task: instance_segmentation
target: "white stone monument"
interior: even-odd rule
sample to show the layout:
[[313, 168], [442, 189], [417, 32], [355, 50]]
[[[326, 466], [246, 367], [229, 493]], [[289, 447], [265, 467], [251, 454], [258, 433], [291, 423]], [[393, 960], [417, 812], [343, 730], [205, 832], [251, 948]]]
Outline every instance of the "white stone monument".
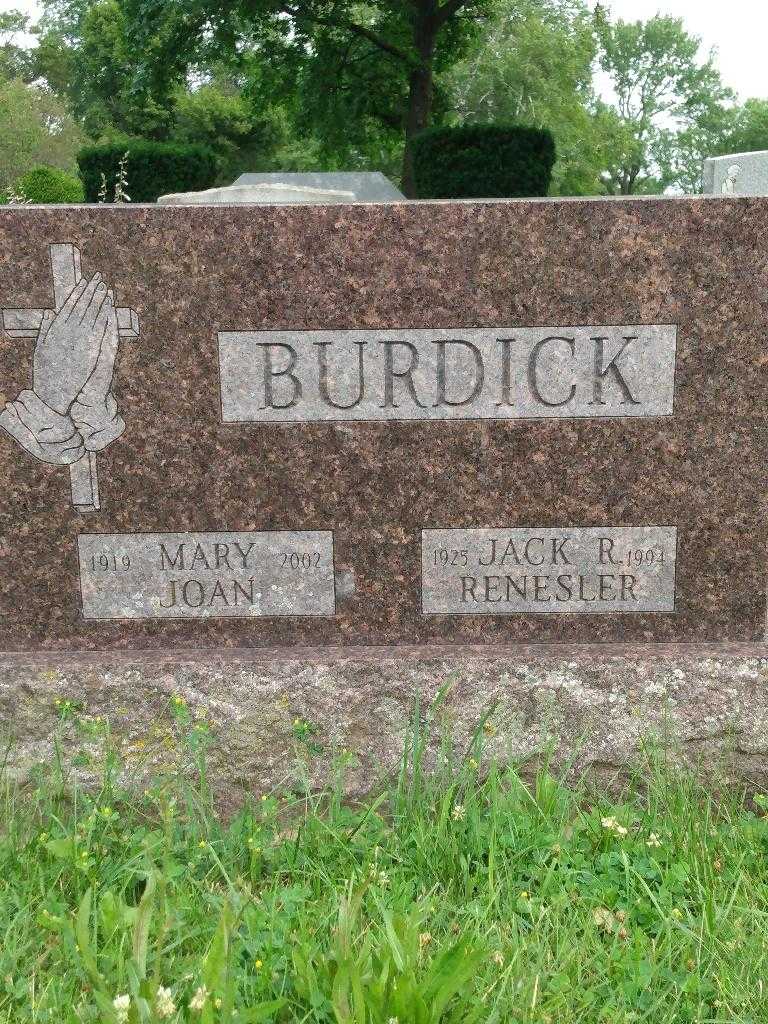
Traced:
[[244, 185], [233, 185], [194, 192], [167, 194], [159, 197], [157, 203], [163, 205], [251, 204], [292, 204], [297, 203], [330, 204], [354, 202], [354, 193], [345, 191], [302, 187], [279, 182], [274, 184]]
[[709, 158], [704, 161], [703, 190], [704, 194], [710, 194], [732, 196], [768, 196], [768, 150], [744, 153], [732, 154]]
[[159, 197], [157, 203], [164, 205], [187, 205], [231, 203], [244, 204], [290, 204], [299, 203], [324, 204], [401, 201], [406, 199], [381, 172], [332, 172], [292, 173], [271, 172], [242, 174], [232, 185], [195, 192], [169, 194]]

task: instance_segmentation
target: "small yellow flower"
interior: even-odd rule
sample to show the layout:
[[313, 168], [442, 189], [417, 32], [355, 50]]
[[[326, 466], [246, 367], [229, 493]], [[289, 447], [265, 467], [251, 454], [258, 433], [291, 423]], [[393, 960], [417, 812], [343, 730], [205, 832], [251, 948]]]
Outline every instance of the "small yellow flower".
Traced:
[[527, 891], [522, 891], [519, 896], [521, 900], [525, 901], [529, 900], [530, 896], [529, 892]]
[[206, 841], [201, 839], [198, 844], [199, 848], [204, 849], [207, 845]]
[[260, 959], [256, 959], [255, 962], [255, 966], [257, 970], [261, 969], [263, 966], [263, 961]]
[[683, 916], [683, 912], [678, 908], [672, 908], [671, 915], [674, 919], [678, 920], [682, 920]]

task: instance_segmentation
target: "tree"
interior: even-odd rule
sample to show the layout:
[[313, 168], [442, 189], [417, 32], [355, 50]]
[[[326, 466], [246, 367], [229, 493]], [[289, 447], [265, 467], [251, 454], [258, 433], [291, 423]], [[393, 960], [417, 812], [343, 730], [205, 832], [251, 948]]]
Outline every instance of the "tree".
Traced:
[[717, 146], [712, 151], [712, 155], [768, 150], [768, 100], [753, 98], [748, 100], [733, 112], [729, 128], [719, 140]]
[[75, 154], [82, 141], [82, 135], [61, 100], [45, 89], [16, 80], [0, 83], [0, 190], [7, 189], [23, 174], [39, 165], [47, 165], [70, 171], [76, 171]]
[[184, 89], [179, 91], [174, 104], [174, 121], [169, 137], [175, 141], [206, 144], [218, 157], [220, 182], [228, 184], [243, 171], [271, 170], [277, 153], [291, 140], [289, 128], [280, 106], [258, 107], [235, 83], [221, 76], [192, 90]]
[[[267, 81], [257, 55], [233, 52], [225, 62], [221, 58], [222, 46], [201, 42], [190, 64], [156, 69], [151, 75], [141, 74], [135, 42], [130, 35], [124, 0], [44, 0], [44, 14], [39, 29], [41, 62], [48, 82], [61, 90], [90, 137], [96, 141], [123, 140], [134, 137], [206, 144], [219, 156], [219, 180], [228, 184], [242, 169], [271, 169], [278, 152], [290, 165], [301, 164], [301, 149], [291, 135], [291, 119], [274, 96], [284, 91], [288, 82]], [[167, 43], [161, 32], [151, 40], [150, 50], [163, 51]], [[160, 28], [166, 32], [173, 29], [173, 17], [168, 15]]]
[[597, 113], [592, 83], [592, 70], [597, 48], [591, 13], [582, 0], [500, 0], [487, 27], [466, 56], [444, 75], [455, 115], [460, 122], [522, 123], [551, 129], [556, 141], [558, 160], [554, 170], [552, 192], [571, 195], [595, 193], [599, 188], [602, 166], [600, 137], [604, 128], [604, 118]]
[[646, 22], [610, 22], [603, 8], [598, 6], [595, 13], [595, 24], [600, 46], [599, 64], [609, 78], [616, 98], [613, 108], [624, 131], [617, 135], [617, 143], [603, 175], [604, 188], [611, 194], [630, 194], [642, 191], [663, 191], [666, 187], [691, 188], [694, 184], [693, 162], [698, 167], [705, 153], [700, 150], [724, 123], [733, 93], [722, 85], [712, 52], [702, 64], [698, 56], [700, 40], [684, 31], [682, 20], [658, 15]]
[[11, 10], [0, 14], [0, 80], [8, 81], [14, 79], [29, 82], [34, 78], [34, 61], [29, 49], [18, 44], [17, 36], [28, 31], [29, 27], [29, 18], [21, 12], [16, 10]]
[[[162, 0], [125, 0], [131, 19], [131, 37], [153, 45], [161, 35], [166, 41], [163, 59], [146, 62], [139, 81], [149, 78], [159, 87], [168, 73], [184, 73], [195, 58], [196, 51], [207, 38], [216, 37], [232, 52], [240, 46], [247, 31], [257, 49], [270, 45], [270, 62], [287, 56], [302, 77], [311, 82], [332, 67], [336, 84], [351, 83], [358, 91], [356, 99], [370, 118], [400, 133], [404, 140], [403, 189], [412, 196], [414, 190], [410, 140], [431, 123], [434, 105], [436, 72], [444, 69], [447, 61], [457, 60], [473, 33], [476, 19], [487, 0], [373, 0], [364, 6], [351, 0], [179, 0], [171, 6]], [[360, 93], [362, 81], [368, 93]], [[245, 26], [238, 38], [238, 26]]]

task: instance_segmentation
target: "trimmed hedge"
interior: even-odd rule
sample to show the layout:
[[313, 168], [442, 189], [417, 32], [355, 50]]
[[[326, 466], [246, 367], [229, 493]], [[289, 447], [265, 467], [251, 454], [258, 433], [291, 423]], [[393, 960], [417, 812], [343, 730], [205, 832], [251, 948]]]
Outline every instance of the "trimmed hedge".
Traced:
[[65, 171], [47, 166], [40, 166], [27, 172], [15, 183], [14, 190], [34, 204], [75, 204], [84, 202], [84, 192], [82, 183], [77, 177]]
[[476, 124], [462, 127], [429, 129], [416, 136], [413, 141], [414, 174], [417, 198], [424, 199], [453, 198], [500, 198], [542, 196], [548, 194], [556, 153], [554, 140], [550, 130], [530, 127]]
[[103, 173], [107, 183], [107, 200], [112, 201], [121, 159], [128, 152], [126, 167], [126, 191], [132, 202], [154, 202], [161, 195], [174, 192], [196, 191], [209, 187], [214, 183], [217, 172], [216, 155], [203, 145], [170, 143], [139, 139], [129, 139], [118, 143], [99, 144], [86, 147], [78, 153], [77, 159], [88, 202], [98, 202]]

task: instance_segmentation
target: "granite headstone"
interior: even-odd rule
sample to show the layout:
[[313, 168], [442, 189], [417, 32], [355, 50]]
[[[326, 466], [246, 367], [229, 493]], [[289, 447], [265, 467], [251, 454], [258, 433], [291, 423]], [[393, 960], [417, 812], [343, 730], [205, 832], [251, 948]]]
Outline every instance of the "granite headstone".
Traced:
[[11, 208], [0, 211], [3, 413], [0, 521], [9, 567], [0, 579], [0, 643], [5, 650], [391, 644], [630, 641], [757, 640], [765, 621], [766, 477], [765, 332], [768, 284], [761, 244], [768, 203], [754, 199], [747, 219], [734, 203], [667, 199], [617, 202], [509, 202], [265, 208]]
[[246, 172], [236, 179], [235, 185], [257, 186], [267, 184], [276, 184], [282, 182], [302, 188], [314, 188], [336, 190], [352, 193], [356, 202], [382, 202], [404, 200], [405, 197], [382, 172], [347, 172]]
[[198, 192], [174, 193], [160, 196], [157, 201], [160, 205], [205, 205], [219, 203], [278, 204], [309, 203], [316, 205], [345, 203], [402, 201], [406, 199], [380, 172], [319, 172], [315, 173], [284, 173], [244, 174], [231, 185], [214, 188]]
[[755, 151], [708, 158], [704, 161], [703, 190], [705, 194], [757, 196], [768, 196], [768, 151]]

